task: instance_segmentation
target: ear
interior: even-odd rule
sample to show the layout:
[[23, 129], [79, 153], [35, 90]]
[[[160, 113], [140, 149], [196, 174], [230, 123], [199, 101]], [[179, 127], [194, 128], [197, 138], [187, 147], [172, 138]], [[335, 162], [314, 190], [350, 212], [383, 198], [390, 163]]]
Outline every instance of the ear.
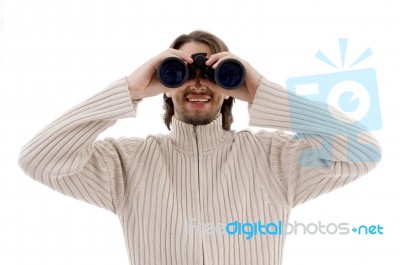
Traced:
[[167, 92], [165, 93], [168, 98], [171, 98], [171, 92]]
[[226, 99], [224, 100], [229, 99], [229, 96], [225, 94], [224, 95], [224, 99]]

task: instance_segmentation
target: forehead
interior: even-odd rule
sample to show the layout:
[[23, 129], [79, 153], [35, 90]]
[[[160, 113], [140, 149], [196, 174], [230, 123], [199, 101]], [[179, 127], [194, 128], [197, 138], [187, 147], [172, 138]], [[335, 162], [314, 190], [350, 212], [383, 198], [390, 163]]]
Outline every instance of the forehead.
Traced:
[[178, 49], [190, 55], [195, 53], [199, 53], [202, 52], [207, 53], [207, 56], [213, 54], [211, 47], [207, 44], [200, 42], [189, 42], [184, 44]]

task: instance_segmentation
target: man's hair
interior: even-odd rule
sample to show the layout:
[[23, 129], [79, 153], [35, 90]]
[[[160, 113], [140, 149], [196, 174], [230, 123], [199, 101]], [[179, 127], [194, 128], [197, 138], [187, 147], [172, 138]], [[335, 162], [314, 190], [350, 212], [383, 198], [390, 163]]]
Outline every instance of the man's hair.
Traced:
[[[214, 35], [210, 33], [203, 31], [198, 30], [190, 33], [181, 35], [175, 39], [172, 43], [170, 47], [176, 49], [178, 49], [185, 44], [191, 42], [198, 42], [208, 44], [211, 48], [213, 54], [225, 51], [229, 51], [227, 46], [221, 39]], [[234, 98], [230, 97], [224, 100], [220, 111], [222, 115], [222, 125], [223, 129], [229, 131], [232, 123], [233, 123], [232, 109]], [[164, 108], [165, 112], [163, 117], [164, 119], [164, 123], [170, 131], [170, 126], [174, 112], [174, 107], [172, 98], [167, 97], [165, 93], [163, 96], [164, 102]]]

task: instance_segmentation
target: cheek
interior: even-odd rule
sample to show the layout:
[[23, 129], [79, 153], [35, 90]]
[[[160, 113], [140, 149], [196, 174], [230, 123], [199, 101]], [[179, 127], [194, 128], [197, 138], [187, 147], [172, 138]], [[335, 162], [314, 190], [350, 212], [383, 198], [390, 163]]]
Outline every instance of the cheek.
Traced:
[[185, 97], [184, 99], [183, 95], [172, 93], [171, 92], [171, 97], [174, 104], [178, 104], [183, 102], [184, 100], [185, 102]]
[[217, 101], [220, 106], [222, 106], [223, 103], [225, 99], [225, 96], [224, 95], [220, 95], [219, 97], [218, 95], [218, 100]]

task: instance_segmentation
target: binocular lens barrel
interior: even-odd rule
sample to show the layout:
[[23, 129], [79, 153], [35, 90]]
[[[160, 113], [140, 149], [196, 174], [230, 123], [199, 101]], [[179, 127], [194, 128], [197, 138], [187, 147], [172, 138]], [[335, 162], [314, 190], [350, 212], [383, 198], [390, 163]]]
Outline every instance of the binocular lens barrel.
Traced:
[[157, 70], [157, 77], [164, 86], [171, 88], [175, 88], [184, 84], [187, 80], [189, 76], [195, 76], [195, 72], [197, 67], [202, 70], [202, 76], [216, 83], [223, 88], [230, 90], [237, 88], [243, 84], [245, 79], [245, 75], [246, 75], [244, 66], [237, 60], [233, 59], [227, 59], [221, 62], [215, 70], [210, 66], [205, 66], [204, 61], [202, 66], [191, 65], [190, 70], [186, 63], [182, 59], [175, 57], [168, 57], [161, 62]]
[[158, 78], [163, 85], [170, 88], [175, 88], [180, 86], [184, 84], [188, 78], [189, 71], [187, 66], [185, 62], [179, 58], [173, 57], [169, 57], [162, 61], [160, 65], [157, 70], [157, 74]]
[[215, 81], [217, 84], [225, 89], [232, 90], [239, 87], [244, 83], [245, 77], [245, 69], [243, 65], [237, 60], [233, 59], [226, 59], [219, 64], [215, 71]]

